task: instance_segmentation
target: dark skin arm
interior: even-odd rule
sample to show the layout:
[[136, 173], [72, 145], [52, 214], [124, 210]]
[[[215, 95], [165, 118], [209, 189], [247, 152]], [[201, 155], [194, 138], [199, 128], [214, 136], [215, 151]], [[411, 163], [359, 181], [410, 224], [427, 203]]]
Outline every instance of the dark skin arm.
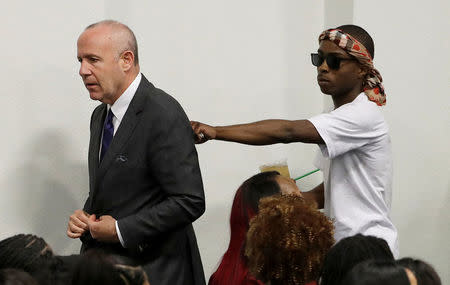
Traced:
[[311, 190], [307, 192], [302, 192], [303, 197], [307, 200], [314, 201], [317, 203], [319, 209], [323, 209], [324, 207], [324, 185], [322, 182], [321, 184], [317, 186]]
[[235, 142], [252, 145], [267, 145], [279, 143], [286, 143], [297, 142], [323, 144], [323, 140], [312, 123], [307, 120], [297, 120], [293, 121], [287, 120], [273, 120], [265, 120], [252, 123], [227, 126], [220, 126], [214, 127], [198, 122], [192, 121], [191, 125], [196, 135], [196, 143], [203, 143], [212, 139]]
[[[306, 143], [324, 144], [323, 140], [313, 124], [307, 120], [297, 120], [293, 121], [285, 120], [262, 120], [254, 123], [215, 127], [191, 120], [191, 125], [195, 135], [196, 143], [203, 143], [212, 139], [235, 142], [252, 145], [267, 145], [279, 143], [301, 142]], [[315, 201], [321, 210], [324, 206], [324, 184], [322, 183], [308, 192], [302, 192], [303, 196], [308, 200]]]

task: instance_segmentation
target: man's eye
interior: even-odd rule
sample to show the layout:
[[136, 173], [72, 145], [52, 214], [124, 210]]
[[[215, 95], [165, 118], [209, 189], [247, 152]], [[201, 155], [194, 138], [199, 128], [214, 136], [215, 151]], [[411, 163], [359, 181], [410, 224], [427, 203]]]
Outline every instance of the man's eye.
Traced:
[[98, 60], [98, 58], [90, 58], [88, 59], [92, 62], [97, 62]]

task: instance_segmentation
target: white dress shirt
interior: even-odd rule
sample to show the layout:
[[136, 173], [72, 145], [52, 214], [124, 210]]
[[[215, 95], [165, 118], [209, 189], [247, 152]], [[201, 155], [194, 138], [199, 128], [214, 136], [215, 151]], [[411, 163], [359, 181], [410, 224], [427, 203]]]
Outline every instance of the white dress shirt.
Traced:
[[[142, 76], [140, 72], [134, 80], [119, 98], [111, 105], [107, 104], [107, 108], [108, 112], [111, 109], [113, 113], [113, 117], [112, 121], [114, 129], [113, 135], [115, 135], [128, 108], [130, 103], [132, 100], [141, 81]], [[121, 235], [117, 220], [116, 219], [115, 225], [118, 237], [122, 246], [125, 247], [124, 242]], [[100, 146], [99, 159], [100, 157], [102, 142], [101, 140]], [[103, 132], [102, 137], [103, 139]]]

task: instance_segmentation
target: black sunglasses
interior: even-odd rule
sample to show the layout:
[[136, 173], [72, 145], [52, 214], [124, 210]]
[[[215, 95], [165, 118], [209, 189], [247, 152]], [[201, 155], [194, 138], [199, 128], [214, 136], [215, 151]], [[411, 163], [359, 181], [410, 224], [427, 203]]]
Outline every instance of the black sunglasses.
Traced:
[[341, 61], [346, 60], [356, 60], [353, 58], [340, 58], [333, 54], [329, 54], [325, 57], [317, 53], [311, 53], [311, 59], [313, 66], [320, 67], [325, 60], [330, 69], [337, 70], [339, 69]]

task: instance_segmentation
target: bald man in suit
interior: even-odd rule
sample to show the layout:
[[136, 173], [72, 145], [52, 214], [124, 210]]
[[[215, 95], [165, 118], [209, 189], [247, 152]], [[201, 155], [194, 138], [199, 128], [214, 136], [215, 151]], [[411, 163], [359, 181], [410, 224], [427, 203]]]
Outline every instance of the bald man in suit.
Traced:
[[151, 284], [166, 285], [206, 284], [192, 222], [203, 214], [205, 207], [203, 186], [191, 127], [188, 119], [178, 102], [163, 91], [154, 87], [140, 72], [136, 40], [134, 34], [127, 26], [115, 21], [103, 21], [88, 26], [80, 36], [77, 43], [80, 66], [79, 72], [92, 100], [103, 102], [93, 112], [90, 125], [89, 164], [90, 192], [83, 209], [77, 210], [69, 217], [67, 236], [82, 239], [82, 252], [91, 249], [100, 249], [120, 257], [128, 263], [142, 266], [147, 273]]

